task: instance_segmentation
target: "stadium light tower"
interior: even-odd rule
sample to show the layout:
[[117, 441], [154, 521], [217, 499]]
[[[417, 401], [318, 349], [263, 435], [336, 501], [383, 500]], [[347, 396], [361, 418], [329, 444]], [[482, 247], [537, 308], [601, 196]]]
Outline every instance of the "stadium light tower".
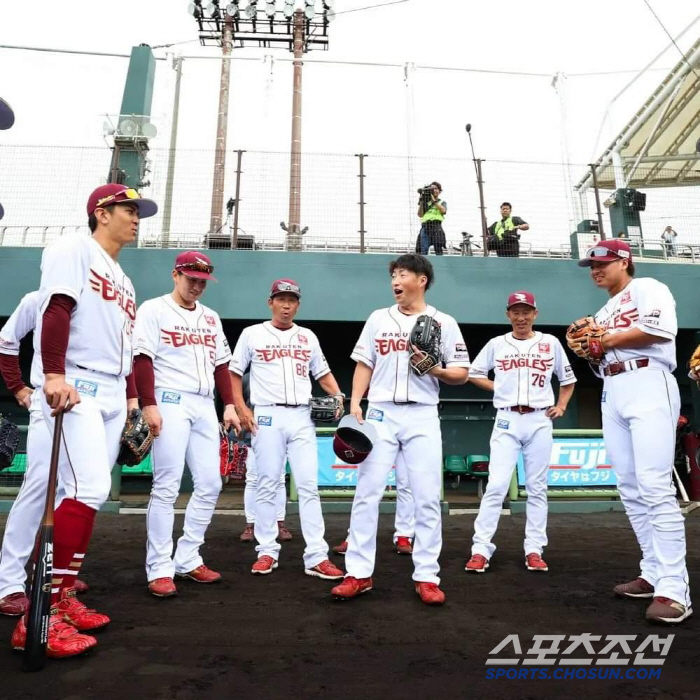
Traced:
[[334, 16], [334, 0], [279, 0], [248, 0], [246, 4], [238, 0], [233, 0], [226, 5], [223, 15], [218, 0], [212, 0], [202, 8], [202, 0], [195, 0], [189, 6], [189, 11], [197, 23], [199, 39], [202, 46], [219, 46], [223, 51], [218, 121], [210, 225], [210, 234], [221, 230], [223, 218], [225, 153], [227, 132], [230, 67], [229, 55], [233, 49], [254, 46], [264, 48], [283, 46], [294, 53], [294, 69], [289, 207], [288, 222], [281, 225], [287, 233], [287, 250], [300, 250], [303, 232], [300, 221], [301, 200], [302, 55], [313, 48], [328, 50], [328, 27]]

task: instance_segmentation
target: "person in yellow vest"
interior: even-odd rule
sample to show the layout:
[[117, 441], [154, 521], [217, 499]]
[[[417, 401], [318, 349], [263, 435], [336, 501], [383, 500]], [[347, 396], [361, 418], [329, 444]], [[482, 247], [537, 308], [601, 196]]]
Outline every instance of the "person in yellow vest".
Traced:
[[508, 202], [504, 202], [500, 208], [502, 219], [496, 222], [489, 227], [489, 233], [488, 244], [489, 250], [495, 250], [498, 256], [509, 257], [519, 257], [519, 245], [520, 231], [525, 231], [529, 230], [529, 225], [521, 218], [516, 216], [512, 216], [512, 205]]
[[442, 224], [447, 212], [447, 203], [440, 198], [442, 189], [440, 183], [432, 182], [429, 186], [431, 190], [431, 198], [426, 209], [421, 198], [419, 204], [418, 215], [421, 219], [422, 225], [417, 247], [420, 254], [427, 255], [430, 247], [433, 246], [436, 255], [443, 255], [443, 250], [446, 246], [445, 234]]

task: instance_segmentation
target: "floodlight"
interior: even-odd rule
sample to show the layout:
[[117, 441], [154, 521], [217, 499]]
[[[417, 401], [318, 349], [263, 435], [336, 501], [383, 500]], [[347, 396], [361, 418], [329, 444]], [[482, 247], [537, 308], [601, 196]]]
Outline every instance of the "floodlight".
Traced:
[[315, 8], [313, 5], [307, 5], [304, 12], [305, 16], [308, 20], [312, 20], [314, 17], [316, 13]]
[[327, 22], [331, 22], [335, 19], [336, 15], [335, 11], [331, 9], [329, 9], [324, 12], [324, 17]]
[[283, 12], [286, 18], [290, 19], [293, 15], [295, 10], [294, 11], [294, 6], [293, 2], [286, 2]]
[[237, 17], [239, 14], [238, 0], [235, 1], [228, 4], [225, 11], [228, 16], [233, 17]]
[[250, 1], [245, 11], [247, 17], [252, 20], [256, 17], [257, 13], [257, 0], [250, 0]]
[[272, 0], [267, 2], [265, 11], [268, 17], [268, 18], [272, 19], [274, 17], [276, 10], [276, 8], [274, 0]]

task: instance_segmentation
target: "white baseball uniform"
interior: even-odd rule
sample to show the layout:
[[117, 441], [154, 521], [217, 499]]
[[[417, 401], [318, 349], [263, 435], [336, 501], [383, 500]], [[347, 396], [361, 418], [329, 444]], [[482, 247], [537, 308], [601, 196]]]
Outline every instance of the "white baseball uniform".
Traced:
[[548, 511], [547, 500], [547, 483], [552, 444], [552, 420], [546, 416], [546, 409], [555, 405], [551, 376], [556, 375], [561, 386], [573, 384], [576, 379], [560, 341], [552, 335], [535, 332], [532, 338], [518, 339], [510, 332], [490, 340], [477, 356], [472, 365], [471, 378], [487, 378], [490, 371], [494, 371], [494, 394], [493, 403], [497, 411], [490, 443], [489, 478], [474, 526], [472, 554], [480, 554], [490, 560], [496, 548], [492, 541], [497, 528], [503, 502], [509, 487], [518, 456], [522, 452], [526, 476], [526, 525], [524, 545], [525, 556], [531, 553], [541, 554], [547, 543], [546, 527]]
[[287, 457], [297, 486], [301, 527], [306, 546], [303, 555], [305, 569], [310, 570], [328, 558], [328, 546], [324, 538], [325, 530], [318, 490], [318, 461], [315, 428], [310, 416], [311, 376], [317, 380], [331, 372], [316, 336], [312, 331], [294, 324], [286, 330], [276, 328], [270, 321], [244, 328], [236, 344], [230, 366], [232, 372], [242, 376], [250, 366], [250, 397], [258, 430], [251, 440], [258, 470], [255, 533], [258, 557], [267, 555], [278, 561], [281, 547], [276, 538], [278, 533], [275, 500]]
[[[117, 456], [126, 413], [125, 378], [132, 370], [132, 338], [136, 309], [134, 288], [129, 278], [119, 265], [94, 238], [76, 234], [62, 237], [45, 249], [42, 258], [42, 274], [39, 298], [40, 307], [34, 339], [35, 357], [41, 357], [41, 338], [42, 316], [53, 295], [66, 295], [76, 302], [70, 318], [70, 330], [65, 367], [66, 382], [76, 387], [81, 399], [63, 418], [63, 447], [59, 461], [59, 473], [66, 496], [97, 511], [107, 499], [111, 486], [111, 470]], [[38, 391], [40, 404], [49, 432], [53, 434], [54, 421], [43, 391]]]
[[441, 327], [441, 351], [445, 366], [470, 368], [469, 356], [460, 329], [454, 319], [430, 306], [420, 314], [404, 315], [396, 304], [371, 314], [351, 355], [352, 359], [373, 369], [369, 388], [366, 420], [376, 427], [379, 438], [367, 459], [359, 465], [357, 490], [353, 501], [347, 554], [345, 560], [348, 576], [367, 578], [371, 576], [375, 565], [378, 507], [385, 489], [386, 477], [399, 455], [403, 455], [408, 479], [415, 504], [415, 534], [413, 556], [415, 581], [439, 583], [439, 556], [442, 544], [440, 499], [442, 480], [442, 442], [437, 406], [439, 398], [439, 381], [431, 375], [419, 376], [409, 367], [408, 339], [418, 316], [424, 314], [434, 317]]
[[[677, 383], [672, 373], [676, 366], [675, 337], [677, 333], [675, 302], [667, 286], [651, 278], [634, 279], [620, 292], [610, 299], [595, 316], [596, 321], [614, 332], [635, 328], [664, 340], [641, 348], [614, 349], [607, 352], [596, 374], [603, 375], [602, 411], [604, 436], [607, 453], [616, 474], [620, 496], [642, 551], [641, 576], [655, 587], [655, 595], [669, 598], [686, 606], [690, 606], [689, 581], [685, 561], [686, 550], [684, 520], [676, 499], [672, 478], [677, 423], [680, 410], [680, 399]], [[621, 369], [626, 371], [609, 375]]]
[[[51, 444], [51, 436], [48, 431], [36, 396], [32, 396], [29, 412], [30, 425], [26, 447], [27, 462], [23, 482], [7, 518], [0, 555], [0, 598], [25, 590], [26, 573], [25, 567], [34, 547], [36, 534], [42, 517], [45, 502]], [[39, 291], [35, 291], [25, 295], [13, 313], [0, 331], [0, 354], [18, 356], [22, 339], [35, 327], [38, 308]], [[33, 371], [33, 383], [38, 379]], [[57, 504], [62, 499], [59, 494]], [[38, 381], [42, 381], [39, 373]]]
[[[231, 355], [218, 313], [197, 302], [191, 311], [176, 304], [171, 293], [145, 302], [138, 309], [134, 339], [134, 355], [144, 354], [152, 359], [155, 382], [155, 397], [162, 419], [162, 428], [152, 447], [153, 483], [147, 514], [147, 531], [148, 537], [146, 569], [148, 581], [192, 571], [203, 563], [199, 550], [212, 517], [221, 487], [219, 468], [219, 432], [214, 400], [214, 369], [229, 362]], [[173, 554], [174, 504], [178, 496], [185, 460], [192, 475], [194, 490], [186, 509], [183, 533]]]

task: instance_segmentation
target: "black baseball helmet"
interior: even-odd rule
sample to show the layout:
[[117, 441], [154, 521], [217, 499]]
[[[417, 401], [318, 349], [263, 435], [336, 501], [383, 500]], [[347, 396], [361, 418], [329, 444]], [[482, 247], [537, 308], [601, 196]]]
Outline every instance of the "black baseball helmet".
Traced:
[[377, 440], [377, 433], [375, 427], [366, 422], [360, 424], [354, 415], [348, 414], [340, 421], [333, 440], [333, 448], [337, 457], [348, 464], [357, 464], [363, 462], [368, 456]]
[[0, 97], [0, 130], [3, 130], [11, 128], [15, 120], [15, 116], [13, 111], [9, 104], [4, 100]]

